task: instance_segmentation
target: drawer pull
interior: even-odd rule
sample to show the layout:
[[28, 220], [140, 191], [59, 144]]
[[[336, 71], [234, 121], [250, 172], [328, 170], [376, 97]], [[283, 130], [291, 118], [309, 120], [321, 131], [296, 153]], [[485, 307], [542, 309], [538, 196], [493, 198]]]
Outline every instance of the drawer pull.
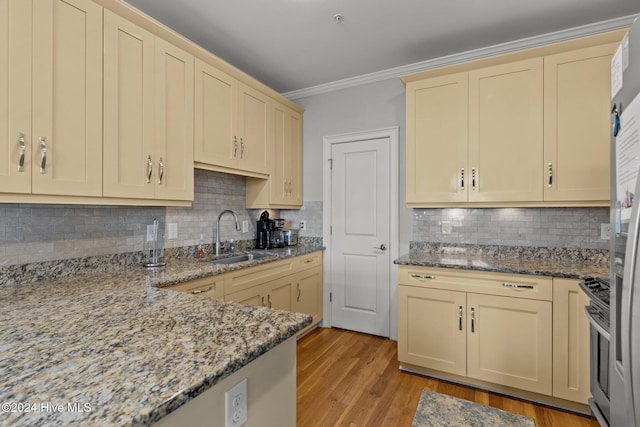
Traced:
[[460, 188], [463, 192], [465, 189], [465, 183], [464, 168], [461, 168], [460, 173], [460, 178], [461, 188]]
[[462, 331], [463, 329], [463, 323], [462, 325], [463, 319], [463, 307], [461, 306], [459, 306], [459, 330]]
[[315, 259], [311, 258], [306, 260], [302, 263], [307, 264], [313, 262], [314, 260]]
[[509, 287], [519, 289], [534, 289], [534, 286], [532, 285], [525, 285], [513, 283], [508, 283], [506, 282], [501, 285], [504, 287]]
[[297, 285], [297, 295], [296, 302], [300, 302], [301, 292], [299, 282]]
[[39, 141], [41, 149], [41, 156], [40, 173], [42, 174], [46, 174], [47, 152], [46, 140], [44, 136], [39, 136]]
[[208, 292], [214, 289], [214, 287], [213, 285], [205, 288], [192, 291], [191, 294], [195, 295]]
[[471, 316], [471, 332], [474, 333], [475, 333], [475, 308], [473, 307], [472, 306], [470, 311], [471, 313], [470, 318]]
[[18, 167], [17, 171], [19, 172], [23, 172], [24, 170], [25, 152], [26, 154], [25, 141], [25, 137], [23, 133], [19, 133], [18, 136], [18, 141], [19, 145], [20, 155], [18, 163]]
[[436, 279], [436, 276], [430, 275], [429, 275], [411, 274], [410, 276], [411, 278], [422, 279]]

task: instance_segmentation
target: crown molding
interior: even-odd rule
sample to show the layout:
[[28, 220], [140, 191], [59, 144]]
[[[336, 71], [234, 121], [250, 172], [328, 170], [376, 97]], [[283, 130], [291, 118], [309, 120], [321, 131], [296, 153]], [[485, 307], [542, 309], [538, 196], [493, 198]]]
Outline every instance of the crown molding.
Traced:
[[629, 15], [582, 26], [495, 45], [397, 67], [353, 77], [284, 93], [280, 95], [292, 100], [349, 88], [399, 77], [410, 74], [472, 61], [560, 42], [630, 27], [638, 15]]

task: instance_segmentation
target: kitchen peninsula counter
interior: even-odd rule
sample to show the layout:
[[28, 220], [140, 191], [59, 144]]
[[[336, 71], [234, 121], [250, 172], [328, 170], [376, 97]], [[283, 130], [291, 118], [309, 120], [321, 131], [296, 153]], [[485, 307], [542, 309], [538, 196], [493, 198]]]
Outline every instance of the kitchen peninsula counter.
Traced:
[[602, 251], [586, 249], [483, 246], [473, 245], [452, 245], [422, 244], [411, 248], [410, 253], [404, 255], [393, 262], [399, 265], [419, 266], [428, 267], [460, 269], [513, 274], [522, 274], [579, 279], [586, 276], [607, 277], [609, 273], [609, 263], [606, 253]]
[[[0, 402], [4, 404], [0, 419], [0, 425], [39, 425], [56, 426], [79, 425], [123, 426], [148, 425], [162, 418], [286, 340], [311, 323], [311, 316], [225, 302], [162, 289], [158, 287], [267, 262], [263, 259], [232, 266], [220, 266], [202, 260], [172, 260], [165, 270], [153, 273], [141, 267], [120, 268], [116, 270], [21, 284], [11, 283], [0, 286]], [[307, 251], [302, 249], [280, 252], [278, 259]]]

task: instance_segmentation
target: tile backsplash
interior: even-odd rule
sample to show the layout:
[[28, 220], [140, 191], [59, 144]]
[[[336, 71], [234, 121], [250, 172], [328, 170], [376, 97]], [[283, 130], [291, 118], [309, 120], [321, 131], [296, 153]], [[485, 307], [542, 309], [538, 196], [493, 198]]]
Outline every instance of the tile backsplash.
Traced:
[[240, 221], [245, 220], [249, 221], [249, 233], [236, 232], [232, 216], [226, 214], [221, 221], [221, 235], [223, 240], [234, 239], [238, 240], [255, 239], [255, 221], [252, 211], [245, 209], [245, 181], [243, 177], [195, 169], [195, 199], [192, 207], [160, 207], [12, 204], [0, 204], [0, 265], [10, 265], [138, 251], [142, 250], [147, 224], [151, 224], [156, 217], [164, 228], [169, 222], [178, 224], [178, 238], [174, 240], [165, 240], [167, 248], [196, 245], [202, 233], [205, 243], [211, 243], [215, 237], [215, 222], [221, 210], [232, 209], [237, 213]]
[[[610, 241], [600, 238], [600, 224], [609, 222], [609, 208], [496, 208], [494, 209], [414, 209], [413, 220], [413, 241], [422, 242], [456, 243], [490, 245], [526, 246], [547, 247], [586, 248], [608, 250]], [[443, 233], [443, 222], [448, 222], [452, 231], [448, 234]]]

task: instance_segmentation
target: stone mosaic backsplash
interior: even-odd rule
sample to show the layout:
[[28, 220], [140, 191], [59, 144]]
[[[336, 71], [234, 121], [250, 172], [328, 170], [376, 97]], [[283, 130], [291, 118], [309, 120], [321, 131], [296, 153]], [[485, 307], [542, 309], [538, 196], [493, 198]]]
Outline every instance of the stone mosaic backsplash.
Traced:
[[[609, 241], [600, 238], [601, 224], [609, 224], [609, 208], [525, 208], [425, 209], [413, 209], [413, 241], [462, 244], [541, 247], [587, 248], [605, 250], [609, 250]], [[443, 222], [448, 222], [452, 231], [448, 234], [443, 233]]]

